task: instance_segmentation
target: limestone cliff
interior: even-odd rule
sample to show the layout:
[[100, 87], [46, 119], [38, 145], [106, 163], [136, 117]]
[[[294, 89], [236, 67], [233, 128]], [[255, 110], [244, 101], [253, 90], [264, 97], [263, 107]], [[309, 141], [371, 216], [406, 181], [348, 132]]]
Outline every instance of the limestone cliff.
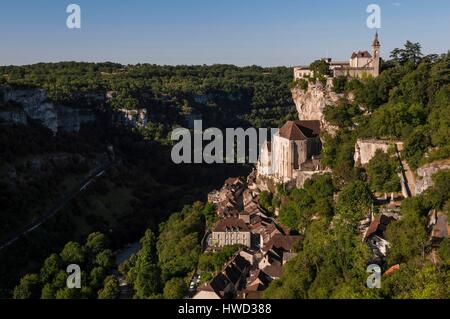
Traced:
[[442, 170], [450, 170], [450, 159], [445, 159], [447, 160], [442, 160], [427, 164], [418, 168], [417, 171], [417, 177], [415, 187], [415, 193], [418, 195], [422, 193], [429, 188], [433, 186], [433, 181], [432, 179], [433, 175]]
[[115, 111], [113, 117], [113, 121], [118, 124], [123, 125], [127, 127], [142, 127], [146, 126], [148, 121], [147, 110], [145, 109], [135, 109], [131, 110], [127, 109], [120, 109]]
[[17, 124], [26, 125], [27, 123], [27, 118], [25, 112], [22, 110], [2, 110], [4, 111], [0, 111], [0, 122], [4, 122], [13, 124]]
[[7, 89], [3, 91], [4, 93], [4, 100], [16, 102], [22, 106], [24, 111], [29, 118], [39, 121], [45, 126], [56, 133], [58, 127], [56, 110], [53, 103], [49, 102], [46, 92], [40, 89]]
[[336, 135], [337, 127], [331, 125], [325, 120], [323, 111], [327, 105], [335, 105], [337, 102], [343, 95], [334, 93], [331, 89], [329, 85], [325, 86], [320, 83], [315, 84], [309, 84], [309, 85], [307, 90], [303, 90], [298, 86], [292, 89], [292, 95], [300, 120], [320, 120], [322, 127], [322, 129], [332, 135]]
[[70, 132], [78, 132], [81, 124], [88, 123], [95, 121], [95, 116], [93, 112], [89, 110], [82, 110], [77, 108], [73, 108], [61, 105], [56, 105], [48, 99], [47, 93], [43, 89], [26, 88], [22, 89], [10, 88], [2, 89], [4, 101], [12, 101], [19, 104], [23, 109], [23, 113], [19, 111], [18, 115], [4, 114], [3, 119], [9, 122], [15, 123], [26, 124], [26, 120], [24, 120], [24, 116], [34, 120], [38, 121], [55, 133], [59, 131]]

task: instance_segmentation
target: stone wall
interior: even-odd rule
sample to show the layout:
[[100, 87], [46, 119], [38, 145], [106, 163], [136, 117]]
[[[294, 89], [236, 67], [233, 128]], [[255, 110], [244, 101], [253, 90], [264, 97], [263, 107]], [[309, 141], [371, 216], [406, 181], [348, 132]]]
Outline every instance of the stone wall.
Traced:
[[398, 150], [401, 151], [403, 148], [403, 143], [398, 141], [382, 140], [371, 139], [365, 140], [359, 139], [355, 145], [355, 149], [354, 160], [356, 165], [365, 165], [369, 163], [371, 159], [375, 156], [376, 151], [380, 150], [384, 152], [387, 152], [391, 146], [397, 145]]

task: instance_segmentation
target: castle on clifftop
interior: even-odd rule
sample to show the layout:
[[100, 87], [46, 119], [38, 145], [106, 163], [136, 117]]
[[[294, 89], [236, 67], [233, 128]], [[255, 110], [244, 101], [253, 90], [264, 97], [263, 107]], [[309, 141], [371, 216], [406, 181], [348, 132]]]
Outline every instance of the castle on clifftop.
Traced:
[[[324, 59], [329, 65], [334, 77], [343, 76], [361, 78], [367, 76], [378, 77], [380, 73], [380, 51], [381, 47], [377, 31], [372, 44], [372, 53], [364, 51], [353, 52], [349, 61], [334, 61], [330, 58], [326, 58]], [[308, 78], [313, 76], [313, 71], [307, 66], [299, 66], [294, 68], [294, 78], [297, 79]]]
[[[313, 92], [309, 91], [315, 85], [310, 85], [308, 91], [300, 93], [302, 102], [296, 104], [300, 120], [296, 121], [289, 121], [283, 125], [270, 141], [266, 141], [261, 147], [257, 168], [257, 181], [262, 189], [273, 189], [276, 184], [284, 184], [290, 186], [303, 187], [304, 182], [316, 174], [322, 174], [330, 171], [321, 165], [320, 156], [322, 145], [320, 137], [321, 130], [326, 130], [323, 124], [322, 111], [328, 102], [323, 89]], [[378, 77], [380, 73], [380, 42], [377, 32], [372, 44], [372, 53], [365, 51], [353, 52], [349, 61], [338, 62], [328, 58], [324, 60], [329, 64], [332, 74], [327, 80], [327, 89], [333, 83], [332, 78], [340, 76], [363, 78], [367, 76]], [[294, 67], [294, 80], [314, 77], [313, 71], [308, 67]], [[297, 106], [301, 104], [308, 109], [316, 109], [316, 112], [305, 112], [305, 108]]]

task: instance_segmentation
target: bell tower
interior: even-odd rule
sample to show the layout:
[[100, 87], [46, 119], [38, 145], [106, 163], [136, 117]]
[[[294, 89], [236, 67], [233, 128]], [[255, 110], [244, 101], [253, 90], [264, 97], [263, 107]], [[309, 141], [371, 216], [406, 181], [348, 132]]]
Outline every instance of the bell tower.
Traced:
[[379, 41], [378, 32], [376, 32], [374, 42], [373, 40], [372, 48], [372, 52], [373, 64], [372, 62], [373, 70], [373, 74], [371, 74], [375, 77], [378, 77], [380, 73], [380, 52], [381, 46]]

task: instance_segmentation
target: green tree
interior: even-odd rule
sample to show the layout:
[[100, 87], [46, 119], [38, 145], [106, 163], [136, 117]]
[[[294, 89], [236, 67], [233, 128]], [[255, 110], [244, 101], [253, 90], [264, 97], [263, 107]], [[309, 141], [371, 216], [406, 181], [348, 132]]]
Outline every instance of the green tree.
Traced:
[[332, 124], [341, 128], [345, 128], [350, 127], [354, 124], [353, 121], [354, 117], [360, 114], [360, 110], [359, 110], [358, 106], [352, 104], [345, 98], [341, 98], [336, 105], [327, 106], [324, 110], [324, 114], [326, 121]]
[[317, 60], [311, 63], [310, 65], [310, 69], [313, 71], [314, 75], [315, 78], [319, 78], [329, 76], [331, 73], [330, 67], [328, 63], [324, 60], [323, 59], [321, 60]]
[[200, 203], [195, 203], [194, 205], [185, 207], [181, 213], [172, 214], [166, 222], [160, 225], [160, 235], [157, 244], [158, 258], [162, 273], [163, 281], [168, 280], [174, 277], [182, 277], [186, 275], [195, 268], [200, 254], [200, 242], [203, 237], [205, 224], [204, 216], [202, 212], [204, 206]]
[[416, 65], [420, 62], [423, 55], [421, 51], [421, 47], [420, 43], [414, 43], [408, 40], [405, 44], [403, 49], [395, 48], [391, 53], [391, 57], [396, 63], [403, 64], [409, 61], [415, 64]]
[[427, 242], [427, 235], [423, 223], [419, 217], [415, 216], [408, 216], [400, 220], [389, 224], [385, 232], [386, 240], [390, 243], [390, 247], [387, 260], [390, 265], [407, 262], [409, 260], [416, 257], [423, 257], [425, 253], [425, 246]]
[[341, 94], [345, 92], [345, 90], [348, 80], [346, 76], [338, 76], [333, 79], [333, 91], [336, 93]]
[[153, 295], [159, 293], [161, 286], [161, 271], [158, 265], [147, 263], [143, 265], [139, 269], [134, 286], [135, 292], [135, 296], [140, 299], [148, 299]]
[[367, 165], [367, 171], [369, 178], [371, 189], [377, 192], [396, 192], [400, 190], [400, 181], [398, 175], [398, 165], [397, 160], [390, 155], [386, 153], [381, 150], [377, 150], [374, 156]]
[[102, 251], [106, 248], [108, 244], [105, 235], [99, 232], [95, 232], [88, 235], [85, 246], [87, 250], [91, 252], [94, 255], [96, 255]]
[[107, 276], [104, 282], [104, 287], [100, 290], [98, 292], [98, 299], [117, 299], [119, 296], [120, 292], [119, 281], [113, 276]]
[[55, 299], [56, 297], [56, 290], [51, 284], [47, 283], [48, 284], [45, 284], [42, 290], [41, 295], [41, 299]]
[[69, 264], [73, 263], [78, 264], [83, 264], [85, 260], [85, 256], [83, 248], [79, 243], [74, 242], [70, 242], [65, 245], [65, 246], [62, 251], [61, 250], [60, 256], [63, 262]]
[[433, 187], [426, 190], [424, 194], [425, 200], [430, 203], [430, 208], [442, 209], [449, 203], [450, 197], [450, 170], [443, 170], [439, 171], [432, 176], [433, 183]]
[[59, 289], [56, 293], [56, 299], [79, 299], [81, 294], [80, 289], [70, 289], [66, 287], [66, 288]]
[[337, 205], [337, 213], [340, 226], [345, 226], [354, 229], [358, 222], [370, 214], [369, 213], [373, 203], [372, 194], [366, 182], [356, 181], [347, 185], [339, 194]]
[[40, 274], [41, 281], [44, 283], [48, 283], [52, 281], [53, 279], [57, 274], [61, 268], [62, 266], [61, 258], [56, 254], [51, 254], [44, 262], [44, 264], [41, 269]]
[[88, 285], [96, 290], [98, 290], [102, 285], [107, 273], [104, 267], [94, 267], [90, 272], [89, 277], [90, 281]]
[[114, 265], [114, 257], [113, 252], [109, 249], [105, 249], [97, 254], [95, 257], [95, 264], [106, 269], [111, 269]]
[[186, 296], [187, 292], [188, 292], [188, 288], [184, 279], [182, 278], [172, 278], [172, 279], [168, 281], [165, 285], [164, 290], [164, 298], [167, 299], [181, 299]]
[[413, 260], [405, 264], [400, 264], [400, 269], [387, 277], [383, 281], [381, 291], [383, 297], [395, 299], [444, 299], [448, 298], [449, 290], [449, 278], [450, 278], [448, 270], [440, 269], [436, 266], [429, 263], [420, 263], [415, 260]]
[[404, 149], [403, 153], [408, 163], [412, 169], [417, 169], [419, 166], [424, 156], [428, 149], [431, 145], [430, 137], [427, 129], [422, 126], [418, 126], [412, 133], [405, 141]]
[[274, 209], [272, 203], [273, 198], [273, 194], [272, 193], [267, 191], [264, 191], [260, 193], [259, 198], [259, 203], [263, 209], [267, 211], [268, 212], [273, 213]]
[[443, 263], [448, 266], [450, 266], [450, 240], [449, 238], [445, 238], [441, 243], [439, 248], [438, 251], [438, 255]]
[[39, 275], [35, 274], [27, 274], [20, 280], [20, 284], [14, 288], [13, 295], [13, 299], [36, 299], [40, 297], [40, 291], [41, 287]]

